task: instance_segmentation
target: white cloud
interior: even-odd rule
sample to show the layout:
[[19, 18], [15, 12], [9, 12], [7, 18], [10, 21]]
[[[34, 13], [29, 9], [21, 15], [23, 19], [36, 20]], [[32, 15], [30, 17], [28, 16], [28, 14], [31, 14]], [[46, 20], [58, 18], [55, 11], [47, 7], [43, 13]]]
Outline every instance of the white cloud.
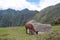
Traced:
[[4, 9], [11, 8], [20, 10], [25, 8], [29, 8], [30, 10], [34, 10], [37, 9], [35, 10], [39, 9], [35, 6], [37, 5], [33, 5], [28, 2], [25, 0], [0, 0], [0, 9]]
[[26, 8], [27, 8], [31, 10], [40, 10], [48, 6], [53, 5], [59, 3], [60, 3], [60, 0], [41, 0], [39, 4], [37, 5], [32, 4], [28, 2], [25, 0], [0, 0], [0, 9], [5, 9], [10, 8], [14, 9], [19, 10]]
[[54, 5], [58, 3], [60, 3], [60, 0], [42, 0], [39, 5], [41, 9], [45, 8], [49, 6]]

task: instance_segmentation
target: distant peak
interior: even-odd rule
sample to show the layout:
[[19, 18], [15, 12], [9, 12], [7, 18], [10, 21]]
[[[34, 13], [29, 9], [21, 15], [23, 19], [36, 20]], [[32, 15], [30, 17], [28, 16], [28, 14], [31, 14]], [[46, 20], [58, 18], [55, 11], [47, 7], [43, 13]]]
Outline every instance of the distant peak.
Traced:
[[30, 10], [26, 8], [21, 11], [28, 11]]
[[8, 10], [13, 10], [15, 9], [7, 8], [9, 9], [5, 9]]
[[59, 3], [57, 4], [56, 5], [56, 6], [60, 5], [60, 3]]
[[17, 11], [14, 9], [9, 8], [7, 9], [5, 10], [7, 11]]
[[30, 12], [30, 10], [26, 8], [26, 9], [21, 10], [22, 13], [26, 13]]

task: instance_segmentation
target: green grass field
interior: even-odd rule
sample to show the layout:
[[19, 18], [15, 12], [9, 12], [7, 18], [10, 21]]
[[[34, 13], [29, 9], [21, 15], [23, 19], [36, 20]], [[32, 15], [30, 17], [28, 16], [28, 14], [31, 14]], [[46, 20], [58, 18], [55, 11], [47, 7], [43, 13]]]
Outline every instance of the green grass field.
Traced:
[[[0, 40], [39, 40], [40, 38], [39, 39], [40, 35], [29, 35], [25, 33], [25, 28], [22, 26], [18, 26], [16, 27], [12, 27], [0, 28]], [[54, 31], [60, 31], [60, 26], [53, 26], [52, 29]]]

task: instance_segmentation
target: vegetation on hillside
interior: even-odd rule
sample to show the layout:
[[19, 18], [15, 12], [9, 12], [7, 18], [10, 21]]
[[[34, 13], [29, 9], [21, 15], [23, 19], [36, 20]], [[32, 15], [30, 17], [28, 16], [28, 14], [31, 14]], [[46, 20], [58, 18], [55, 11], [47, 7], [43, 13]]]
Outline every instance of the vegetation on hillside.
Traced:
[[19, 11], [19, 10], [8, 9], [4, 10], [0, 10], [0, 27], [5, 26], [3, 27], [10, 26], [19, 26], [23, 25], [28, 21], [34, 19], [41, 23], [48, 23], [54, 25], [60, 25], [60, 2], [59, 4], [55, 4], [57, 5], [50, 6], [44, 9], [39, 12], [40, 11], [34, 11], [26, 9], [22, 10]]
[[24, 25], [25, 22], [30, 19], [37, 13], [39, 12], [37, 11], [33, 11], [26, 9], [20, 10], [22, 11], [10, 9], [5, 9], [7, 10], [0, 10], [0, 27], [4, 26], [2, 27], [11, 26], [17, 26]]
[[42, 23], [48, 23], [54, 25], [60, 25], [60, 3], [52, 6], [50, 6], [42, 10], [33, 17], [34, 19]]

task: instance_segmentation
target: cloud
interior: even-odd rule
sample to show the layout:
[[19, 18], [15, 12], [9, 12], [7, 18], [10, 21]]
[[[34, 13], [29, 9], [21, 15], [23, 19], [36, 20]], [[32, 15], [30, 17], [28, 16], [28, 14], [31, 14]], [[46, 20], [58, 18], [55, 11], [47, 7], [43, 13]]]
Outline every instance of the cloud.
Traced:
[[0, 9], [5, 9], [10, 8], [20, 10], [25, 8], [29, 8], [31, 10], [37, 10], [39, 8], [37, 6], [30, 3], [25, 0], [0, 0]]
[[60, 0], [42, 0], [39, 5], [41, 9], [43, 9], [49, 6], [54, 5], [58, 3], [60, 3]]
[[10, 8], [18, 10], [21, 10], [27, 8], [31, 10], [40, 10], [48, 6], [58, 4], [56, 3], [60, 3], [60, 0], [42, 0], [39, 2], [40, 3], [36, 5], [29, 2], [25, 0], [0, 0], [0, 9], [5, 9]]

